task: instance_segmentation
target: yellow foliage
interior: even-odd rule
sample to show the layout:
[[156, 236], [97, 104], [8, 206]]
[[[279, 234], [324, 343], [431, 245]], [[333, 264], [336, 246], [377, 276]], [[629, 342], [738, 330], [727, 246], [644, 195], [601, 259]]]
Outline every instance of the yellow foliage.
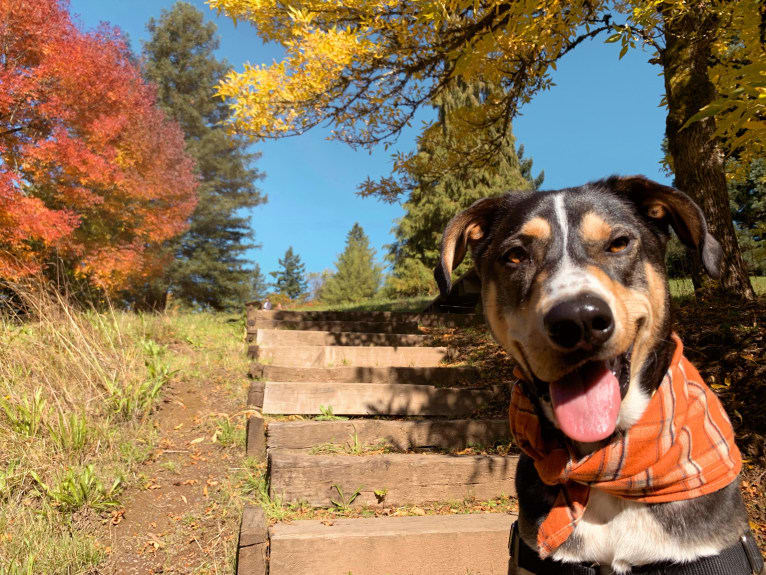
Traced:
[[717, 88], [719, 98], [704, 109], [702, 113], [715, 113], [719, 135], [727, 145], [728, 151], [737, 153], [740, 159], [739, 166], [746, 170], [752, 160], [766, 155], [766, 45], [764, 35], [766, 31], [766, 5], [759, 0], [741, 0], [723, 3], [722, 19], [727, 23], [715, 46], [715, 54], [718, 62], [711, 72], [711, 76]]
[[500, 96], [487, 99], [465, 130], [475, 132], [507, 124], [521, 104], [551, 85], [550, 73], [558, 59], [589, 38], [605, 33], [607, 42], [621, 43], [620, 58], [630, 49], [644, 45], [661, 51], [663, 23], [692, 9], [715, 12], [721, 23], [714, 50], [719, 62], [711, 72], [721, 98], [705, 111], [719, 115], [719, 133], [734, 149], [763, 150], [765, 92], [763, 32], [758, 28], [764, 17], [759, 0], [725, 2], [669, 0], [572, 0], [519, 0], [512, 2], [496, 0], [349, 0], [345, 1], [299, 0], [288, 3], [271, 0], [208, 0], [210, 6], [237, 20], [250, 20], [264, 41], [280, 43], [285, 49], [285, 59], [268, 66], [247, 66], [243, 72], [231, 72], [219, 87], [219, 96], [233, 101], [233, 127], [257, 140], [299, 134], [323, 121], [332, 127], [335, 138], [355, 144], [372, 145], [397, 135], [411, 120], [418, 107], [429, 104], [447, 83], [458, 76], [468, 83], [483, 82], [503, 88]]

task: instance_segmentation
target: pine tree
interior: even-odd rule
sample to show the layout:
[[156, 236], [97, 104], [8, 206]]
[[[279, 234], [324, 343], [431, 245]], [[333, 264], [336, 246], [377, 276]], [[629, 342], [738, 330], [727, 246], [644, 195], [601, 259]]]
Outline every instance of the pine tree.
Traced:
[[[432, 271], [438, 260], [441, 235], [448, 221], [456, 214], [481, 198], [516, 190], [536, 189], [542, 184], [543, 174], [532, 177], [532, 160], [520, 158], [523, 154], [523, 146], [516, 151], [514, 138], [510, 129], [503, 135], [498, 135], [496, 147], [487, 150], [488, 164], [476, 167], [472, 164], [464, 164], [459, 171], [441, 171], [437, 167], [448, 162], [447, 157], [462, 153], [459, 135], [455, 135], [454, 124], [470, 121], [471, 110], [483, 99], [490, 96], [491, 90], [483, 86], [455, 83], [436, 103], [439, 116], [438, 124], [420, 140], [415, 161], [410, 162], [410, 178], [413, 184], [407, 200], [403, 205], [406, 214], [397, 221], [393, 231], [396, 241], [389, 246], [388, 258], [393, 264], [393, 272], [387, 279], [388, 294], [410, 296], [435, 290]], [[465, 262], [458, 270], [458, 274], [469, 268], [470, 262]]]
[[278, 293], [284, 294], [294, 300], [298, 298], [306, 292], [307, 288], [307, 282], [305, 278], [305, 266], [301, 261], [300, 256], [294, 253], [291, 245], [286, 252], [284, 258], [278, 260], [281, 270], [274, 272], [270, 272], [270, 275], [275, 278], [274, 286]]
[[205, 21], [202, 13], [186, 2], [178, 2], [169, 10], [163, 12], [159, 20], [151, 19], [147, 25], [151, 38], [144, 46], [145, 76], [157, 86], [159, 99], [168, 115], [179, 122], [186, 136], [187, 150], [196, 161], [200, 181], [198, 206], [191, 219], [189, 229], [178, 241], [166, 247], [176, 259], [161, 283], [153, 287], [154, 297], [161, 299], [169, 289], [178, 298], [192, 305], [220, 309], [238, 306], [248, 297], [253, 270], [248, 269], [244, 255], [247, 250], [254, 247], [253, 236], [246, 210], [267, 201], [254, 184], [263, 176], [252, 164], [260, 155], [250, 153], [244, 138], [229, 133], [224, 127], [231, 114], [228, 103], [215, 96], [217, 86], [230, 67], [227, 62], [219, 60], [213, 55], [219, 44], [216, 25]]
[[359, 302], [373, 297], [379, 289], [382, 273], [382, 266], [375, 262], [375, 250], [369, 246], [369, 239], [360, 225], [356, 222], [347, 235], [345, 250], [340, 254], [336, 263], [336, 272], [325, 281], [320, 293], [320, 299], [325, 302], [333, 304]]
[[[733, 170], [736, 166], [732, 164], [731, 168], [735, 175], [728, 183], [731, 209], [739, 243], [741, 247], [744, 260], [751, 274], [762, 275], [766, 272], [766, 160], [758, 159], [751, 162], [747, 170]], [[738, 173], [744, 174], [737, 177]]]
[[261, 270], [260, 265], [256, 263], [251, 274], [250, 300], [255, 301], [264, 301], [268, 293], [268, 284], [266, 279]]

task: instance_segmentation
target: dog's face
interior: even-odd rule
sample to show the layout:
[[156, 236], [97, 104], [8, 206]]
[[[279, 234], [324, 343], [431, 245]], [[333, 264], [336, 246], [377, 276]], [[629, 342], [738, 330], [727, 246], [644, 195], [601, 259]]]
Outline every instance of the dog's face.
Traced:
[[642, 374], [658, 345], [669, 337], [668, 305], [669, 301], [664, 256], [669, 227], [673, 227], [683, 242], [699, 251], [707, 271], [716, 276], [721, 249], [709, 233], [701, 210], [683, 193], [641, 177], [615, 178], [561, 191], [513, 194], [481, 200], [454, 218], [444, 232], [441, 261], [435, 273], [442, 291], [449, 291], [450, 274], [470, 248], [482, 285], [482, 299], [486, 317], [495, 339], [513, 356], [538, 394], [538, 399], [549, 419], [573, 440], [584, 443], [600, 442], [619, 428], [627, 429], [643, 414], [654, 382], [641, 382]]

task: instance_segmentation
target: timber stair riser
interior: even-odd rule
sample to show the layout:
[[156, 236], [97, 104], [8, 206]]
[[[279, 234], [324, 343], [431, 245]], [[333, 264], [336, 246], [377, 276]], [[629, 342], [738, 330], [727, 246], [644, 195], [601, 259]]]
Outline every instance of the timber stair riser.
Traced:
[[404, 333], [419, 334], [420, 330], [416, 322], [380, 322], [307, 320], [303, 321], [283, 320], [264, 320], [260, 319], [256, 322], [252, 321], [248, 322], [247, 329], [247, 334], [253, 334], [260, 329], [278, 329], [284, 331], [294, 330], [303, 331], [328, 331], [333, 333], [348, 332], [375, 333]]
[[302, 367], [362, 366], [377, 367], [399, 366], [404, 367], [433, 367], [449, 357], [447, 348], [437, 347], [370, 347], [348, 346], [295, 346], [251, 346], [249, 350], [251, 356], [262, 363], [285, 366]]
[[293, 367], [266, 365], [253, 363], [250, 370], [251, 377], [267, 381], [296, 381], [350, 383], [396, 383], [420, 385], [427, 385], [431, 384], [446, 387], [462, 384], [475, 384], [481, 377], [479, 371], [471, 367], [374, 367], [354, 366], [332, 367]]
[[248, 335], [248, 341], [257, 345], [272, 346], [285, 346], [300, 345], [323, 346], [413, 346], [424, 345], [428, 338], [422, 335], [406, 334], [369, 333], [347, 332], [335, 333], [324, 331], [296, 331], [272, 329], [258, 329], [255, 334]]
[[[244, 516], [240, 550], [239, 575], [265, 575], [268, 569], [269, 575], [405, 575], [508, 575], [508, 539], [514, 516], [499, 514], [488, 514], [410, 517], [396, 517], [299, 521], [266, 527], [261, 509], [247, 508]], [[266, 558], [270, 547], [271, 560], [268, 568]]]
[[517, 456], [461, 456], [426, 454], [387, 454], [371, 456], [359, 455], [313, 455], [285, 450], [273, 450], [269, 452], [270, 490], [272, 496], [282, 497], [285, 502], [306, 502], [312, 506], [329, 507], [342, 496], [337, 490], [338, 486], [346, 499], [356, 491], [361, 491], [351, 505], [378, 505], [393, 506], [470, 498], [485, 499], [515, 495], [514, 479]]
[[251, 386], [249, 403], [260, 408], [263, 414], [280, 415], [321, 415], [325, 409], [332, 408], [333, 415], [400, 416], [446, 416], [458, 418], [475, 414], [488, 405], [501, 391], [500, 387], [478, 389], [444, 388], [424, 385], [359, 383], [274, 382], [254, 382]]
[[266, 444], [269, 449], [288, 449], [294, 451], [310, 451], [320, 445], [333, 444], [343, 447], [355, 441], [363, 445], [374, 445], [382, 442], [398, 451], [408, 451], [414, 449], [429, 449], [462, 450], [469, 446], [491, 446], [512, 441], [507, 420], [428, 420], [418, 421], [356, 419], [344, 421], [269, 421], [266, 431]]
[[483, 317], [476, 314], [427, 314], [388, 312], [323, 312], [275, 310], [261, 310], [249, 309], [247, 315], [248, 327], [260, 328], [260, 321], [333, 321], [387, 323], [412, 323], [426, 327], [464, 327], [483, 323]]
[[260, 320], [256, 321], [248, 321], [247, 334], [255, 334], [258, 329], [278, 329], [284, 331], [296, 330], [301, 331], [323, 331], [335, 333], [344, 332], [378, 333], [401, 334], [420, 334], [419, 325], [415, 322], [369, 322], [347, 321], [305, 320], [301, 321], [293, 320]]

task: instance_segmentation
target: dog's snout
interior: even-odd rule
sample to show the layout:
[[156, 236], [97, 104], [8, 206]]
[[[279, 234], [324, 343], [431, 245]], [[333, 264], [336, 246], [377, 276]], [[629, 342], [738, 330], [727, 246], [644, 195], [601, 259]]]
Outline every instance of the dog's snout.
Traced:
[[557, 304], [544, 316], [544, 325], [547, 334], [552, 343], [558, 347], [568, 351], [580, 347], [595, 348], [607, 341], [614, 331], [614, 319], [610, 308], [605, 301], [591, 294], [584, 294]]

